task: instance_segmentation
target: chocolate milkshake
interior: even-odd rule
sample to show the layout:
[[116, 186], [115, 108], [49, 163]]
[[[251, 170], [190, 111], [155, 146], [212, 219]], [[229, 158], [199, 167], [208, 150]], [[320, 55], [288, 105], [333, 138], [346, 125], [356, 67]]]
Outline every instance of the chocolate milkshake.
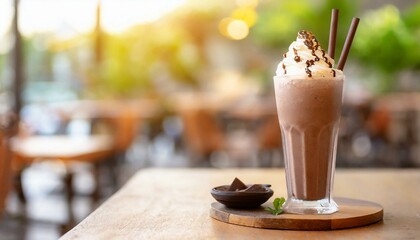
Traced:
[[282, 62], [278, 65], [277, 74], [274, 78], [278, 116], [283, 138], [286, 167], [286, 176], [288, 192], [288, 199], [285, 204], [284, 208], [286, 212], [309, 214], [329, 214], [337, 211], [338, 207], [331, 197], [332, 185], [335, 166], [336, 147], [341, 108], [343, 81], [344, 77], [342, 71], [332, 68], [334, 61], [327, 55], [311, 32], [300, 31], [296, 41], [292, 43]]

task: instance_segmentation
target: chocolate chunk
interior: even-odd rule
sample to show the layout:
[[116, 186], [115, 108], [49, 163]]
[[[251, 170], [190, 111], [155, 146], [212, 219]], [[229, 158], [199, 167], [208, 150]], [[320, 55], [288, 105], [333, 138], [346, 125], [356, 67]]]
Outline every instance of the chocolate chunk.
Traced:
[[247, 187], [242, 181], [237, 178], [235, 178], [233, 182], [231, 184], [228, 190], [229, 191], [236, 191], [246, 189]]
[[265, 192], [266, 190], [266, 189], [263, 185], [259, 184], [254, 184], [252, 185], [246, 189], [240, 191], [247, 192]]

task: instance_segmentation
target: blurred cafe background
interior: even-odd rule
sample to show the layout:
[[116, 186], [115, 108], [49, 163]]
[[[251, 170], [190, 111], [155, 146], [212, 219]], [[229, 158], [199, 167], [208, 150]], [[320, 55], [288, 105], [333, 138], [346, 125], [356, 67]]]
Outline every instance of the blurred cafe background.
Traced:
[[337, 161], [338, 168], [420, 168], [420, 2], [413, 0], [354, 1], [312, 0], [214, 0], [208, 1], [184, 0], [0, 0], [0, 239], [56, 239], [84, 218], [120, 187], [137, 171], [147, 168], [200, 168], [260, 168], [283, 167], [282, 143], [276, 112], [272, 79], [278, 63], [301, 28], [313, 31], [323, 47], [327, 48], [331, 8], [340, 8], [340, 17], [337, 48], [339, 54], [352, 18], [356, 15], [362, 19], [345, 70], [346, 76]]

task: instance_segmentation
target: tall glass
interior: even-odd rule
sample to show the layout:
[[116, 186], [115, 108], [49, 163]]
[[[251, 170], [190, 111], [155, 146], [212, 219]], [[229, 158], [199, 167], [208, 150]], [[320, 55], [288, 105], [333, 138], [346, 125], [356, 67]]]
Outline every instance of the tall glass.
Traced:
[[282, 134], [288, 197], [284, 207], [285, 212], [303, 214], [330, 214], [338, 211], [338, 207], [332, 198], [332, 191], [335, 168], [337, 140], [341, 110], [342, 100], [343, 78], [319, 79], [306, 79], [282, 76], [283, 77], [274, 77], [277, 111]]

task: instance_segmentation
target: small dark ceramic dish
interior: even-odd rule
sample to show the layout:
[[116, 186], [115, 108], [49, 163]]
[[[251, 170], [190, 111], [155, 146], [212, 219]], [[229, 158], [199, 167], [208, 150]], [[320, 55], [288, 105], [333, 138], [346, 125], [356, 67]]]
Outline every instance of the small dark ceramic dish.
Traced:
[[211, 191], [212, 196], [219, 202], [230, 208], [245, 209], [257, 208], [264, 203], [273, 195], [273, 191], [269, 188], [272, 186], [264, 183], [259, 191], [228, 191], [230, 185], [224, 185], [213, 188]]

